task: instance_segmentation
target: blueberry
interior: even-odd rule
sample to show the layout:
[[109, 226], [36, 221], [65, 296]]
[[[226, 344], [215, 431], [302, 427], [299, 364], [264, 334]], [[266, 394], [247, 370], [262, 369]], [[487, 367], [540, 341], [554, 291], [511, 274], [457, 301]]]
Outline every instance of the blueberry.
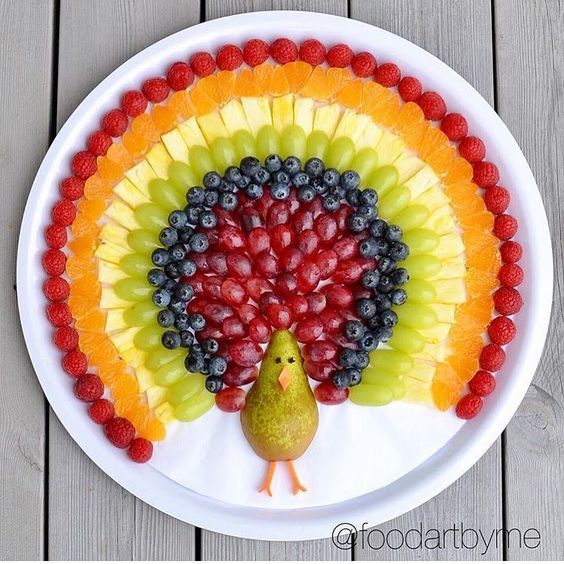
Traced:
[[151, 259], [155, 266], [163, 267], [167, 265], [172, 260], [169, 253], [166, 249], [158, 248], [152, 252]]
[[374, 336], [378, 341], [382, 342], [386, 342], [391, 338], [392, 334], [392, 327], [383, 326], [381, 327], [380, 327], [374, 332]]
[[169, 279], [175, 279], [179, 277], [180, 275], [177, 263], [170, 263], [164, 267], [164, 271], [166, 275]]
[[285, 200], [289, 197], [290, 193], [290, 188], [289, 184], [280, 182], [276, 182], [271, 185], [270, 191], [271, 189], [271, 195], [274, 200]]
[[323, 206], [325, 210], [332, 213], [338, 210], [340, 206], [340, 201], [337, 195], [329, 194], [323, 198]]
[[169, 247], [177, 243], [179, 238], [177, 230], [171, 227], [166, 228], [162, 229], [159, 235], [159, 240], [163, 246]]
[[281, 170], [275, 172], [271, 174], [271, 179], [273, 183], [286, 183], [286, 184], [290, 182], [290, 176], [285, 170]]
[[223, 387], [223, 383], [220, 376], [215, 375], [211, 375], [206, 378], [205, 385], [206, 389], [211, 393], [218, 393]]
[[359, 197], [359, 203], [362, 205], [374, 207], [378, 201], [378, 195], [376, 191], [370, 188], [365, 188], [361, 193]]
[[362, 351], [356, 351], [356, 365], [355, 363], [356, 368], [360, 369], [361, 370], [368, 367], [370, 360], [369, 356], [366, 352]]
[[354, 368], [350, 368], [346, 370], [348, 376], [350, 380], [350, 382], [349, 386], [355, 386], [359, 384], [360, 383], [362, 378], [360, 370]]
[[365, 330], [364, 325], [360, 321], [354, 320], [350, 320], [346, 322], [344, 333], [346, 338], [352, 341], [357, 341], [363, 337]]
[[298, 189], [298, 199], [299, 201], [308, 203], [314, 201], [316, 194], [314, 190], [311, 186], [303, 186]]
[[328, 190], [328, 186], [323, 182], [322, 178], [315, 178], [310, 181], [310, 183], [311, 187], [315, 190], [316, 194], [320, 195], [325, 194]]
[[177, 285], [177, 286], [173, 293], [174, 297], [186, 302], [190, 301], [194, 296], [194, 290], [189, 284], [181, 283]]
[[368, 259], [376, 257], [379, 254], [378, 251], [379, 250], [378, 245], [375, 239], [370, 237], [361, 241], [359, 245], [359, 252], [362, 257]]
[[261, 167], [251, 178], [253, 182], [262, 186], [263, 185], [267, 183], [270, 179], [270, 174], [266, 168]]
[[372, 236], [377, 238], [384, 236], [386, 232], [387, 224], [384, 220], [380, 219], [374, 219], [370, 224], [369, 229]]
[[407, 293], [402, 289], [394, 289], [390, 294], [390, 298], [393, 304], [396, 305], [401, 305], [405, 303], [407, 299]]
[[300, 170], [301, 166], [301, 162], [299, 158], [294, 156], [289, 156], [284, 160], [283, 165], [283, 169], [291, 176], [295, 175]]
[[165, 348], [169, 349], [173, 349], [178, 348], [181, 344], [181, 340], [180, 335], [175, 331], [169, 330], [164, 332], [161, 338], [162, 343]]
[[247, 156], [241, 160], [240, 164], [240, 168], [243, 174], [251, 177], [257, 173], [261, 168], [259, 160], [256, 158], [251, 156]]
[[388, 293], [392, 291], [394, 286], [389, 276], [382, 274], [380, 278], [380, 281], [377, 287], [377, 290], [381, 293], [387, 294]]
[[367, 327], [372, 331], [373, 331], [379, 328], [381, 324], [378, 316], [376, 316], [371, 318], [366, 321]]
[[172, 294], [176, 288], [177, 284], [179, 284], [175, 281], [177, 280], [169, 279], [165, 281], [165, 283], [160, 288], [166, 291], [172, 295]]
[[238, 167], [234, 166], [230, 166], [225, 170], [224, 179], [228, 181], [229, 182], [235, 183], [239, 180], [240, 180], [241, 175], [241, 171]]
[[203, 181], [204, 187], [210, 190], [217, 190], [219, 187], [222, 181], [221, 175], [215, 171], [211, 171], [204, 174]]
[[387, 230], [386, 233], [386, 238], [391, 242], [398, 242], [401, 240], [403, 233], [400, 227], [396, 225], [389, 225]]
[[191, 352], [195, 354], [199, 354], [200, 355], [205, 356], [205, 352], [204, 354], [201, 345], [197, 343], [196, 343], [191, 346]]
[[200, 314], [192, 314], [190, 317], [190, 325], [194, 331], [200, 331], [204, 329], [206, 325], [206, 321], [204, 317]]
[[201, 345], [204, 353], [209, 355], [213, 355], [217, 353], [219, 349], [219, 344], [217, 340], [212, 338], [204, 339]]
[[168, 218], [168, 222], [170, 226], [176, 229], [181, 229], [187, 225], [188, 219], [187, 214], [183, 211], [179, 210], [175, 210], [171, 212]]
[[379, 282], [380, 278], [380, 273], [376, 271], [366, 271], [362, 276], [361, 280], [363, 287], [368, 289], [372, 289], [376, 288]]
[[356, 189], [352, 189], [352, 190], [346, 192], [345, 194], [345, 198], [347, 202], [350, 205], [356, 208], [359, 204], [359, 200], [360, 190]]
[[165, 283], [167, 277], [162, 269], [155, 268], [148, 271], [147, 275], [147, 279], [150, 285], [158, 287]]
[[360, 339], [359, 344], [359, 348], [363, 351], [368, 352], [372, 351], [376, 349], [378, 345], [378, 341], [372, 333], [368, 332]]
[[209, 229], [214, 228], [217, 224], [217, 216], [213, 211], [209, 210], [204, 210], [206, 211], [202, 211], [199, 217], [199, 223], [202, 228]]
[[325, 170], [322, 176], [323, 182], [329, 187], [335, 187], [339, 185], [340, 179], [340, 174], [335, 168], [329, 168]]
[[233, 211], [237, 208], [238, 204], [238, 198], [236, 194], [229, 192], [225, 192], [227, 193], [222, 193], [219, 197], [219, 204], [221, 208], [227, 211]]
[[282, 160], [279, 155], [275, 154], [270, 154], [272, 155], [267, 156], [265, 160], [265, 166], [266, 170], [270, 173], [278, 171], [282, 168]]
[[388, 327], [392, 327], [396, 325], [398, 320], [397, 314], [393, 311], [388, 309], [380, 313], [379, 317], [382, 325]]
[[189, 242], [190, 248], [197, 253], [202, 253], [206, 251], [209, 247], [209, 243], [208, 239], [205, 234], [201, 233], [195, 233], [190, 237]]
[[301, 186], [305, 186], [309, 183], [310, 179], [308, 175], [303, 171], [300, 171], [293, 177], [292, 182], [295, 187], [300, 188]]
[[199, 220], [199, 216], [202, 209], [188, 205], [184, 208], [184, 212], [186, 216], [188, 224], [193, 225], [197, 225]]
[[346, 190], [351, 190], [360, 187], [360, 178], [359, 174], [355, 171], [351, 170], [347, 170], [342, 173], [340, 180], [340, 185]]
[[186, 302], [178, 298], [174, 297], [172, 297], [168, 306], [169, 310], [170, 310], [177, 315], [185, 312], [186, 306]]
[[234, 184], [239, 189], [244, 189], [251, 181], [251, 177], [243, 174]]
[[373, 206], [363, 205], [359, 205], [357, 209], [357, 213], [366, 218], [367, 221], [369, 222], [377, 217], [377, 211], [375, 207]]
[[252, 183], [247, 186], [247, 187], [245, 191], [246, 194], [249, 198], [254, 199], [260, 199], [262, 196], [264, 191], [263, 191], [263, 186], [257, 183]]
[[218, 204], [219, 198], [219, 194], [217, 190], [215, 189], [206, 189], [204, 197], [204, 206], [208, 208], [212, 208], [216, 206]]
[[385, 257], [380, 258], [378, 262], [378, 270], [382, 273], [386, 274], [390, 274], [396, 267], [396, 261], [391, 258], [387, 256], [383, 256]]
[[311, 158], [305, 163], [304, 170], [309, 176], [311, 178], [316, 178], [322, 176], [325, 169], [325, 165], [321, 159], [315, 157]]
[[169, 250], [170, 255], [171, 259], [175, 262], [181, 261], [181, 260], [185, 259], [187, 254], [186, 249], [183, 244], [174, 244]]
[[189, 316], [185, 313], [181, 313], [176, 316], [174, 323], [175, 327], [180, 331], [186, 331], [190, 328], [189, 321]]
[[226, 372], [227, 368], [227, 362], [224, 358], [220, 357], [211, 357], [209, 363], [209, 371], [211, 376], [222, 376]]
[[157, 321], [160, 326], [165, 328], [169, 327], [173, 325], [175, 320], [175, 316], [173, 312], [167, 309], [163, 309], [158, 312], [157, 317]]
[[404, 268], [398, 268], [392, 272], [391, 277], [392, 281], [396, 286], [400, 286], [406, 283], [409, 279], [408, 271]]
[[193, 206], [199, 206], [204, 204], [205, 192], [203, 188], [199, 186], [192, 186], [188, 191], [186, 197], [188, 203]]
[[377, 248], [377, 255], [379, 256], [383, 256], [387, 255], [389, 248], [389, 244], [387, 240], [383, 237], [377, 237], [373, 240], [376, 242]]
[[347, 225], [349, 230], [353, 233], [359, 233], [363, 231], [367, 227], [367, 223], [366, 219], [357, 213], [351, 213], [347, 219]]
[[192, 350], [185, 360], [185, 366], [188, 371], [192, 373], [199, 373], [206, 367], [205, 358], [203, 354], [194, 353]]
[[231, 193], [235, 192], [236, 186], [233, 182], [230, 182], [226, 180], [222, 180], [222, 182], [220, 185], [219, 189], [218, 189], [220, 193], [226, 193], [231, 192]]
[[396, 261], [402, 261], [406, 259], [409, 255], [409, 247], [405, 243], [399, 242], [394, 242], [390, 247], [389, 252], [389, 256]]
[[385, 310], [390, 309], [392, 305], [390, 297], [386, 295], [377, 295], [379, 296], [375, 296], [374, 301], [377, 307], [378, 312], [381, 312]]
[[180, 261], [176, 264], [180, 276], [184, 276], [189, 277], [193, 276], [196, 272], [197, 268], [196, 264], [193, 260], [189, 259], [185, 259]]
[[194, 335], [189, 331], [182, 331], [180, 332], [181, 342], [181, 346], [186, 348], [191, 346], [193, 344], [194, 340]]
[[178, 231], [179, 237], [179, 241], [182, 243], [188, 243], [190, 236], [194, 233], [194, 229], [192, 227], [188, 226], [187, 226]]
[[373, 300], [366, 298], [362, 298], [357, 301], [356, 305], [356, 309], [357, 313], [361, 318], [366, 320], [371, 318], [375, 316], [377, 312], [377, 307]]
[[344, 348], [339, 352], [338, 362], [341, 367], [346, 368], [356, 367], [357, 353], [353, 350], [348, 348]]
[[347, 373], [347, 370], [338, 370], [333, 373], [332, 378], [333, 383], [337, 388], [342, 389], [348, 388], [351, 382], [350, 374]]

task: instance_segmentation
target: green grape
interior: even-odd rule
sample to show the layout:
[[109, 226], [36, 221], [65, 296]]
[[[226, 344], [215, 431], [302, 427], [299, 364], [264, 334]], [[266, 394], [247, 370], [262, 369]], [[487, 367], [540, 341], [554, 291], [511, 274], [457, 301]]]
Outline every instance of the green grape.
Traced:
[[211, 153], [216, 165], [216, 169], [223, 171], [229, 166], [240, 161], [238, 158], [237, 149], [231, 140], [223, 137], [221, 137], [214, 140], [211, 145]]
[[385, 165], [376, 169], [370, 176], [368, 180], [367, 185], [374, 188], [377, 192], [380, 198], [384, 196], [387, 192], [398, 185], [399, 175], [397, 169], [391, 165]]
[[392, 392], [394, 400], [402, 399], [405, 395], [406, 391], [406, 387], [403, 381], [399, 378], [390, 374], [384, 372], [379, 375], [379, 379], [378, 384], [388, 388]]
[[398, 379], [401, 374], [398, 370], [386, 369], [385, 372], [382, 368], [371, 365], [362, 371], [362, 383], [368, 385], [377, 385], [381, 383], [381, 379], [384, 374], [391, 378]]
[[303, 160], [306, 153], [307, 139], [305, 133], [301, 127], [295, 124], [287, 126], [284, 130], [281, 137], [281, 155], [284, 159], [289, 156], [295, 156]]
[[386, 194], [381, 198], [378, 206], [379, 214], [383, 219], [388, 219], [396, 215], [404, 209], [408, 204], [411, 198], [410, 190], [404, 186], [398, 186], [386, 192]]
[[[404, 374], [413, 368], [413, 361], [411, 357], [405, 353], [397, 350], [378, 349], [370, 354], [370, 361], [375, 370], [380, 370], [394, 374]], [[403, 304], [402, 309], [407, 304]]]
[[154, 378], [155, 384], [159, 386], [168, 387], [180, 381], [184, 376], [185, 378], [187, 372], [184, 363], [184, 359], [178, 358], [160, 367], [154, 374]]
[[236, 162], [240, 162], [245, 156], [257, 156], [257, 151], [254, 136], [247, 130], [239, 130], [233, 134], [232, 139], [236, 149], [237, 155]]
[[[418, 332], [408, 327], [399, 324], [394, 327], [392, 337], [387, 343], [394, 349], [410, 354], [418, 353], [422, 350], [425, 344], [424, 340]], [[401, 310], [398, 315], [402, 315], [402, 310]], [[402, 317], [399, 319], [403, 319], [403, 315]]]
[[161, 207], [165, 211], [168, 213], [174, 209], [183, 208], [185, 204], [185, 196], [171, 183], [159, 178], [150, 181], [149, 186], [149, 194], [153, 202]]
[[327, 168], [334, 168], [340, 171], [346, 170], [351, 164], [355, 155], [355, 147], [353, 142], [350, 138], [344, 137], [332, 140], [328, 148], [325, 159]]
[[357, 153], [352, 163], [351, 168], [359, 174], [361, 179], [361, 186], [372, 187], [367, 184], [367, 180], [370, 175], [377, 167], [377, 155], [375, 151], [369, 147], [365, 147]]
[[426, 222], [430, 215], [429, 209], [422, 205], [415, 204], [405, 208], [392, 218], [392, 222], [400, 226], [404, 232], [418, 228]]
[[159, 206], [152, 203], [145, 203], [137, 207], [134, 211], [135, 218], [142, 228], [152, 231], [159, 231], [168, 225], [168, 213], [173, 210], [165, 211]]
[[196, 176], [199, 180], [198, 185], [201, 181], [206, 172], [214, 170], [217, 168], [210, 152], [206, 147], [200, 146], [193, 146], [189, 151], [189, 162]]
[[257, 144], [258, 157], [263, 161], [269, 154], [279, 154], [281, 145], [280, 133], [271, 125], [264, 125], [257, 134], [256, 146]]
[[177, 189], [185, 192], [188, 188], [199, 183], [193, 171], [186, 163], [179, 161], [173, 161], [169, 166], [168, 170], [169, 180], [174, 184]]
[[142, 229], [137, 229], [130, 232], [127, 236], [127, 243], [136, 253], [148, 254], [158, 246], [158, 240], [156, 232]]
[[203, 377], [197, 374], [189, 373], [183, 379], [171, 386], [167, 394], [168, 401], [174, 406], [176, 406], [185, 401], [204, 389], [205, 381]]
[[134, 304], [126, 309], [123, 314], [123, 318], [126, 324], [131, 327], [143, 327], [154, 320], [159, 310], [151, 301], [145, 301]]
[[147, 283], [146, 281], [140, 278], [126, 278], [116, 282], [114, 285], [115, 294], [122, 299], [130, 301], [140, 301], [151, 297], [153, 290]]
[[407, 268], [411, 279], [427, 279], [437, 274], [441, 268], [441, 261], [436, 257], [432, 255], [410, 255], [400, 266]]
[[151, 371], [157, 371], [161, 366], [180, 358], [184, 360], [186, 353], [186, 349], [175, 349], [171, 350], [163, 347], [160, 347], [150, 351], [146, 356], [145, 367]]
[[213, 394], [204, 389], [198, 393], [181, 403], [175, 410], [175, 416], [178, 420], [187, 422], [188, 421], [192, 421], [198, 418], [207, 412], [215, 403], [215, 394]]
[[164, 329], [159, 326], [155, 323], [153, 323], [139, 330], [136, 334], [133, 340], [135, 346], [139, 349], [146, 352], [151, 350], [161, 345], [161, 337]]
[[394, 399], [393, 392], [387, 387], [379, 385], [368, 385], [362, 383], [349, 389], [349, 399], [355, 404], [367, 406], [381, 406], [389, 404]]
[[313, 131], [309, 136], [307, 140], [306, 153], [306, 159], [317, 157], [317, 158], [324, 159], [326, 153], [329, 146], [330, 141], [328, 137], [325, 132], [321, 131]]
[[403, 286], [407, 294], [409, 303], [424, 304], [435, 302], [437, 297], [435, 287], [428, 282], [424, 280], [411, 279]]
[[424, 254], [432, 252], [440, 244], [439, 236], [434, 231], [427, 229], [414, 229], [404, 233], [403, 240], [409, 247], [412, 254]]
[[131, 276], [145, 276], [150, 269], [154, 267], [148, 255], [144, 254], [129, 254], [122, 257], [119, 264], [120, 268], [127, 274]]
[[407, 303], [401, 306], [398, 306], [398, 315], [400, 318], [402, 325], [415, 329], [421, 329], [430, 328], [438, 322], [436, 314], [434, 310], [425, 305], [419, 304], [409, 304]]

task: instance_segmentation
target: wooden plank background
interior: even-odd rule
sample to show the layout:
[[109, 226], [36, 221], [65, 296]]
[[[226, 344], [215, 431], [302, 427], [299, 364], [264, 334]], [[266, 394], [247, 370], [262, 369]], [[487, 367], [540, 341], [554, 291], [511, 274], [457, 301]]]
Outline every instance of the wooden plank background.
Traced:
[[[222, 0], [5, 0], [0, 2], [0, 94], [6, 110], [0, 114], [0, 152], [6, 204], [0, 209], [3, 241], [1, 307], [6, 321], [0, 342], [2, 363], [0, 401], [0, 559], [100, 560], [164, 560], [269, 559], [273, 560], [428, 559], [564, 559], [564, 394], [561, 372], [564, 347], [562, 209], [557, 189], [564, 176], [564, 62], [564, 3], [523, 0]], [[330, 540], [293, 543], [256, 542], [199, 530], [163, 514], [134, 498], [102, 473], [78, 448], [46, 405], [28, 359], [18, 325], [13, 276], [19, 222], [33, 176], [52, 137], [84, 96], [119, 64], [152, 42], [203, 20], [238, 13], [271, 9], [297, 9], [332, 13], [365, 21], [406, 37], [441, 58], [468, 80], [495, 107], [516, 137], [533, 169], [547, 208], [555, 249], [555, 307], [546, 351], [530, 391], [504, 435], [468, 473], [433, 500], [403, 516], [378, 527], [382, 531], [449, 526], [459, 524], [484, 530], [537, 527], [542, 533], [537, 551], [520, 550], [516, 545], [491, 547], [484, 555], [476, 550], [372, 550], [368, 549], [338, 550]]]

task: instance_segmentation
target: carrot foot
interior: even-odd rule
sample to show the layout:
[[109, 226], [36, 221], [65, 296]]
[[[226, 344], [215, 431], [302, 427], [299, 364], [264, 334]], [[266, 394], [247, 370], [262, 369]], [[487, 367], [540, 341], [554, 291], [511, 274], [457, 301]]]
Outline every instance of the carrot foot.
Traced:
[[276, 466], [276, 462], [270, 460], [267, 472], [264, 479], [262, 486], [258, 490], [259, 493], [266, 492], [272, 498], [271, 485], [274, 474]]
[[292, 483], [292, 490], [294, 495], [297, 495], [300, 491], [305, 492], [308, 490], [300, 482], [293, 464], [293, 461], [286, 461], [286, 464], [289, 471]]

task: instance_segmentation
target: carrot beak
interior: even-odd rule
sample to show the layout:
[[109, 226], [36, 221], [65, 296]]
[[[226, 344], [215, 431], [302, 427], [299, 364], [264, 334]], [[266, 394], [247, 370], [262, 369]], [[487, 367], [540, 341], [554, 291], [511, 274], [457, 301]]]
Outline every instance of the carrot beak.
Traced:
[[278, 380], [284, 392], [292, 380], [293, 376], [287, 365], [285, 365], [282, 370], [278, 378]]

